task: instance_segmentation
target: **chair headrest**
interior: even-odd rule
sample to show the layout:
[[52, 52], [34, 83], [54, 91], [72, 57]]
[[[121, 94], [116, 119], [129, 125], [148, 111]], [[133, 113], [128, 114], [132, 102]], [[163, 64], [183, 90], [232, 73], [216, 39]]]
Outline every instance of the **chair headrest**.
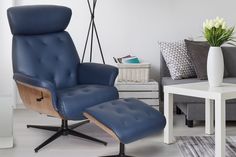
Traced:
[[13, 35], [34, 35], [52, 33], [57, 32], [64, 31], [68, 25], [70, 21], [72, 13], [71, 9], [63, 6], [49, 5], [30, 5], [26, 6], [22, 6], [12, 7], [7, 10], [8, 20], [10, 25], [11, 31]]

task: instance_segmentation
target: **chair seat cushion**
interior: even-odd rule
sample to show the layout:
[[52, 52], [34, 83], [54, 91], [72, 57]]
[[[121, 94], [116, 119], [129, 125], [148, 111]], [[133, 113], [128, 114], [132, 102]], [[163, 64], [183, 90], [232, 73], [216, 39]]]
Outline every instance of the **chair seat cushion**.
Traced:
[[131, 98], [129, 99], [121, 99], [103, 103], [87, 109], [85, 112], [114, 132], [119, 139], [121, 143], [126, 144], [135, 141], [151, 134], [157, 132], [161, 130], [165, 127], [166, 122], [165, 118], [159, 111], [144, 103], [136, 99]]
[[79, 85], [72, 88], [65, 89], [58, 92], [58, 99], [59, 103], [58, 108], [59, 108], [59, 112], [65, 119], [70, 120], [81, 120], [85, 118], [82, 113], [83, 113], [86, 108], [105, 102], [116, 99], [118, 99], [118, 92], [116, 88], [115, 87], [99, 85]]

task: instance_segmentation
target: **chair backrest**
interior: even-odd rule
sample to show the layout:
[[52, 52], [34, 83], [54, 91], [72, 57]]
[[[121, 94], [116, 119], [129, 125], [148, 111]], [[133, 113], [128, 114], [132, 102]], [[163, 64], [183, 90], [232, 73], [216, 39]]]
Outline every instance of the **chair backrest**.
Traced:
[[8, 9], [8, 18], [11, 30], [13, 37], [12, 54], [13, 70], [14, 73], [20, 73], [36, 78], [49, 81], [53, 83], [56, 87], [58, 89], [71, 87], [77, 84], [77, 70], [80, 60], [75, 47], [71, 38], [69, 34], [65, 30], [69, 23], [72, 14], [71, 9], [62, 6], [46, 5], [36, 5], [34, 6], [25, 6], [13, 7]]

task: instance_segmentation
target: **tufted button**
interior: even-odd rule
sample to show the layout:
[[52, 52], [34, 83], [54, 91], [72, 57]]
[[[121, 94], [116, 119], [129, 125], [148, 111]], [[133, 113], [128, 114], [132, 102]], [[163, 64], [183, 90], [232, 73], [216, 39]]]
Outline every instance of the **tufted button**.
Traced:
[[154, 113], [150, 112], [149, 115], [150, 117], [154, 117], [156, 115]]
[[26, 45], [31, 48], [32, 46], [30, 42], [31, 41], [26, 40], [25, 42], [25, 46]]
[[52, 73], [50, 77], [52, 81], [53, 79], [55, 83], [55, 78], [53, 74]]
[[64, 42], [64, 39], [61, 37], [57, 37], [57, 40], [60, 42]]
[[128, 125], [127, 121], [124, 120], [123, 123], [124, 126], [127, 126]]
[[130, 99], [124, 99], [125, 102], [130, 102]]
[[40, 58], [38, 58], [37, 61], [40, 65], [42, 63], [42, 59]]
[[147, 112], [145, 113], [147, 117], [150, 117], [151, 115], [151, 113], [149, 112]]
[[73, 93], [72, 92], [68, 92], [67, 95], [68, 96], [73, 96]]
[[55, 56], [55, 61], [59, 61], [59, 57], [57, 56]]
[[129, 105], [126, 107], [130, 110], [134, 110], [135, 108], [133, 106]]
[[68, 71], [67, 74], [68, 77], [71, 77], [72, 76], [72, 72]]
[[110, 103], [113, 105], [113, 106], [117, 104], [117, 103], [118, 102], [114, 101]]
[[89, 92], [91, 90], [87, 89], [83, 89], [83, 92]]
[[116, 113], [121, 114], [122, 114], [122, 111], [119, 107], [117, 110], [116, 108]]
[[45, 46], [47, 46], [47, 43], [42, 40], [41, 39], [40, 43]]
[[138, 121], [141, 119], [138, 117], [134, 117], [135, 120]]

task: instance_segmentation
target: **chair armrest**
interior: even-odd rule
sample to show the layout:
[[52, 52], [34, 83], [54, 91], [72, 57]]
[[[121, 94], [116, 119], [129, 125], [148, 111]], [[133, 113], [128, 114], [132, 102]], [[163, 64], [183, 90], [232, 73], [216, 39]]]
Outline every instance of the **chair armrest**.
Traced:
[[79, 84], [98, 84], [103, 85], [114, 86], [114, 83], [116, 78], [118, 74], [118, 68], [114, 67], [115, 66], [101, 64], [95, 63], [80, 63], [78, 67], [78, 80]]
[[31, 86], [42, 88], [48, 90], [50, 92], [52, 99], [52, 103], [56, 111], [58, 111], [57, 105], [57, 101], [56, 88], [53, 83], [50, 82], [46, 80], [41, 80], [37, 78], [33, 77], [23, 74], [19, 73], [15, 73], [13, 77], [13, 79], [17, 82], [23, 83]]

